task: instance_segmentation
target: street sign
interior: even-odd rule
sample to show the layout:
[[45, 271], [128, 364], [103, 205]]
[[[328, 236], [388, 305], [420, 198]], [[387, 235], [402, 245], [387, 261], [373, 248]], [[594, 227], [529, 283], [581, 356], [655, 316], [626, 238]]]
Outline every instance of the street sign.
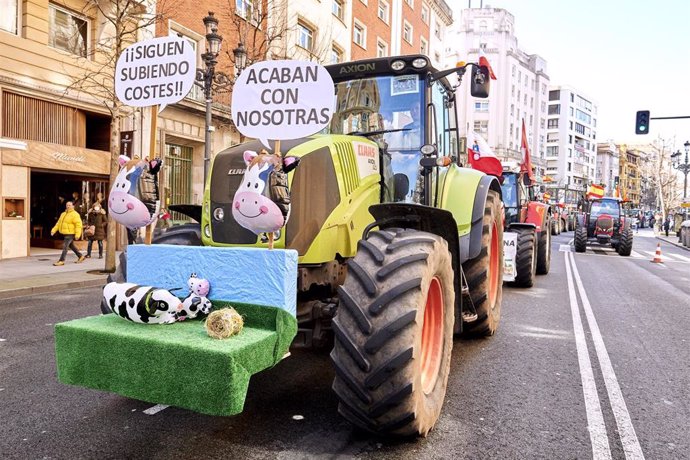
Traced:
[[690, 208], [690, 202], [682, 202], [680, 206], [683, 208]]
[[294, 139], [314, 134], [327, 126], [331, 119], [335, 103], [334, 83], [324, 66], [308, 61], [277, 60], [259, 62], [245, 69], [238, 78], [234, 86], [231, 110], [233, 120], [237, 128], [243, 135], [259, 139], [266, 147], [270, 148], [268, 140]]
[[136, 43], [126, 48], [122, 53], [117, 61], [115, 77], [115, 88], [118, 99], [128, 106], [145, 107], [156, 105], [162, 105], [161, 110], [168, 104], [177, 102], [188, 94], [195, 82], [197, 53], [188, 41], [179, 37], [161, 37]]
[[133, 140], [133, 135], [134, 131], [120, 131], [120, 154], [127, 156], [131, 158], [132, 154]]

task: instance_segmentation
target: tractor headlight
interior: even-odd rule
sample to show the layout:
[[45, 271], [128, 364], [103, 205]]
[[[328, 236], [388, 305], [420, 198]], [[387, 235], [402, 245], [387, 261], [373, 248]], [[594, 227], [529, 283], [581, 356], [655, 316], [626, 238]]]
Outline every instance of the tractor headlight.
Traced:
[[430, 144], [424, 144], [420, 149], [421, 153], [424, 155], [431, 155], [435, 153], [436, 153], [436, 148], [434, 145]]
[[211, 238], [211, 234], [210, 227], [209, 225], [205, 225], [204, 228], [204, 234], [207, 238]]
[[417, 58], [412, 61], [412, 66], [415, 68], [419, 69], [423, 68], [427, 66], [427, 60], [424, 58]]
[[216, 221], [223, 222], [224, 218], [224, 212], [223, 208], [219, 207], [218, 207], [214, 209], [213, 216]]
[[398, 71], [402, 70], [405, 66], [405, 62], [402, 60], [396, 60], [391, 63], [391, 68], [396, 71]]

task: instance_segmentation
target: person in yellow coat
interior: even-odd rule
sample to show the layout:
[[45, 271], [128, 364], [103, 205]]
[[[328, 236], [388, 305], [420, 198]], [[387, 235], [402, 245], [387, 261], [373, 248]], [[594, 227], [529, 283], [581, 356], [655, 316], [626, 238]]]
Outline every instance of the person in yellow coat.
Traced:
[[83, 262], [85, 258], [78, 249], [74, 243], [74, 239], [81, 237], [83, 228], [81, 218], [79, 214], [74, 208], [73, 202], [69, 201], [66, 204], [66, 209], [60, 216], [56, 224], [51, 231], [51, 236], [58, 232], [64, 236], [63, 249], [59, 260], [52, 265], [61, 267], [64, 263], [68, 248], [72, 250], [78, 258], [77, 263]]

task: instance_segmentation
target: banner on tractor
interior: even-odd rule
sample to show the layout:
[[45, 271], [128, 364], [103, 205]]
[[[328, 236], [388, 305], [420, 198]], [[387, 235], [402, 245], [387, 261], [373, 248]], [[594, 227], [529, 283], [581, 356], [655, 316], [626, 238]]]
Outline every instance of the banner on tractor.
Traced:
[[115, 80], [115, 89], [118, 99], [126, 105], [136, 107], [146, 107], [156, 105], [161, 105], [159, 111], [169, 104], [177, 102], [186, 96], [192, 88], [196, 74], [196, 52], [192, 45], [187, 40], [177, 37], [161, 37], [136, 43], [126, 48], [119, 57], [116, 65]]
[[246, 136], [258, 139], [270, 150], [269, 140], [279, 140], [294, 139], [311, 135], [321, 130], [329, 124], [333, 113], [335, 102], [334, 82], [325, 67], [311, 61], [277, 60], [259, 62], [245, 69], [235, 83], [231, 108], [232, 117], [238, 130]]
[[503, 233], [504, 253], [504, 265], [503, 282], [510, 282], [515, 281], [516, 273], [516, 265], [517, 243], [518, 234], [513, 232], [507, 231]]

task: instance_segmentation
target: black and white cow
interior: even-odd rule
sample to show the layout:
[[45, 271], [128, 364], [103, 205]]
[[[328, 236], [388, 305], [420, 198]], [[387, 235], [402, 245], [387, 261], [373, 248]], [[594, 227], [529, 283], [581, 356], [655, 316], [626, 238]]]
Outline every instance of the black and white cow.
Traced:
[[200, 314], [206, 315], [211, 312], [212, 304], [208, 298], [192, 293], [188, 297], [183, 300], [181, 309], [177, 311], [176, 315], [178, 321], [182, 321], [186, 319], [191, 319]]
[[103, 288], [103, 302], [115, 314], [129, 321], [148, 324], [168, 324], [178, 321], [177, 312], [183, 309], [183, 302], [167, 290], [149, 286], [143, 286], [132, 283], [122, 283], [110, 282]]

